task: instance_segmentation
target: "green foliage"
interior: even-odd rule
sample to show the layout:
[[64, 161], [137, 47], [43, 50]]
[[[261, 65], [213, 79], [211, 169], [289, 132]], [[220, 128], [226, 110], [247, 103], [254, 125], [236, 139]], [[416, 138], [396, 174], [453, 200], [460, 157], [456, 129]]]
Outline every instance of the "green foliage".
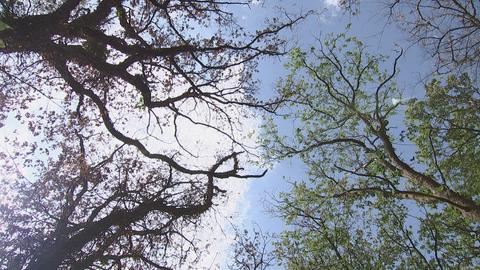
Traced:
[[445, 83], [433, 79], [426, 87], [426, 100], [410, 100], [406, 115], [408, 128], [407, 137], [419, 147], [416, 156], [420, 161], [428, 166], [428, 172], [448, 182], [447, 184], [465, 195], [478, 198], [480, 191], [480, 166], [480, 145], [478, 140], [480, 133], [480, 92], [466, 73], [458, 77], [452, 75], [448, 77]]
[[279, 209], [288, 224], [293, 225], [295, 229], [283, 233], [281, 237], [276, 243], [276, 256], [290, 269], [393, 269], [403, 264], [403, 269], [420, 269], [426, 267], [419, 254], [413, 254], [409, 257], [404, 256], [409, 250], [397, 242], [412, 233], [410, 229], [403, 227], [406, 216], [406, 208], [391, 200], [381, 199], [382, 208], [377, 209], [368, 205], [375, 204], [369, 199], [353, 200], [353, 198], [326, 198], [320, 195], [318, 189], [307, 187], [304, 182], [295, 186], [291, 194], [282, 194], [282, 203]]
[[[394, 81], [397, 73], [397, 61], [401, 54], [393, 61], [391, 71], [385, 71], [383, 67], [388, 57], [370, 54], [364, 44], [356, 38], [341, 34], [330, 38], [308, 54], [298, 49], [292, 51], [287, 67], [290, 72], [289, 76], [279, 83], [280, 94], [286, 101], [283, 108], [287, 119], [294, 120], [293, 137], [284, 136], [273, 120], [265, 124], [263, 144], [266, 148], [266, 157], [275, 160], [298, 155], [309, 168], [309, 181], [296, 183], [291, 192], [280, 194], [277, 211], [290, 226], [277, 241], [275, 250], [278, 260], [289, 269], [476, 269], [480, 263], [480, 225], [476, 216], [464, 209], [478, 209], [480, 165], [480, 113], [479, 90], [467, 76], [449, 77], [444, 84], [436, 79], [427, 85], [425, 99], [408, 101], [405, 117], [405, 130], [391, 129], [390, 122], [400, 123], [398, 115], [393, 118], [402, 102], [391, 102], [401, 96]], [[415, 144], [417, 149], [413, 161], [401, 159], [404, 154], [396, 142]]]

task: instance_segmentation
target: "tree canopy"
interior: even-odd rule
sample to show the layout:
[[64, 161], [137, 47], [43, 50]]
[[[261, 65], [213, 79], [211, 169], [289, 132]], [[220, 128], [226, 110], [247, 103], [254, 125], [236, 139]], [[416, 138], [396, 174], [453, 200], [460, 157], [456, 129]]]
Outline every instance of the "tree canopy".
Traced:
[[[0, 269], [122, 269], [126, 268], [169, 269], [185, 264], [190, 256], [198, 250], [193, 232], [199, 223], [201, 215], [213, 207], [215, 200], [224, 192], [217, 183], [218, 179], [257, 177], [264, 175], [243, 173], [239, 153], [249, 150], [239, 138], [240, 119], [252, 109], [271, 110], [271, 104], [258, 101], [253, 97], [254, 81], [251, 76], [260, 57], [283, 54], [285, 42], [276, 37], [279, 31], [294, 24], [299, 18], [287, 19], [272, 18], [263, 29], [250, 33], [237, 24], [232, 10], [239, 6], [250, 5], [248, 1], [103, 0], [99, 1], [66, 0], [62, 1], [8, 0], [0, 2], [0, 126], [9, 127], [12, 133], [5, 143], [14, 151], [1, 150], [4, 192], [0, 209]], [[199, 127], [216, 133], [223, 138], [225, 147], [206, 160], [199, 159], [197, 152], [185, 142], [192, 134], [191, 127]]]
[[[267, 156], [278, 160], [298, 154], [308, 167], [309, 180], [297, 182], [290, 193], [282, 193], [278, 199], [276, 210], [292, 228], [283, 232], [277, 241], [275, 251], [280, 262], [291, 269], [475, 269], [479, 264], [480, 203], [479, 199], [478, 170], [480, 139], [479, 89], [466, 73], [460, 76], [451, 75], [444, 81], [435, 79], [425, 86], [426, 98], [403, 100], [395, 82], [401, 50], [392, 61], [389, 70], [384, 70], [387, 57], [370, 54], [364, 44], [356, 38], [341, 34], [327, 39], [309, 52], [293, 51], [288, 66], [291, 74], [279, 84], [280, 94], [290, 101], [285, 104], [286, 118], [297, 120], [293, 138], [284, 137], [273, 121], [267, 124], [265, 142]], [[405, 150], [405, 145], [412, 145], [414, 150]]]

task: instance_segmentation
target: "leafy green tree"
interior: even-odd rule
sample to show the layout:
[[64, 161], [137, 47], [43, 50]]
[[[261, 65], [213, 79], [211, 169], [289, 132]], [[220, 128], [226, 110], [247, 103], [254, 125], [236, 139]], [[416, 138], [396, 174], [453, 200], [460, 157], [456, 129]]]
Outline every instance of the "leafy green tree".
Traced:
[[397, 63], [403, 52], [399, 51], [389, 71], [383, 70], [387, 57], [370, 54], [365, 46], [358, 39], [341, 34], [327, 40], [307, 53], [297, 50], [293, 51], [288, 67], [290, 75], [279, 83], [280, 95], [288, 100], [284, 105], [285, 118], [294, 120], [293, 138], [283, 135], [273, 120], [265, 124], [265, 138], [266, 156], [276, 160], [298, 155], [309, 168], [309, 181], [295, 183], [291, 192], [280, 194], [277, 211], [292, 228], [283, 233], [277, 242], [275, 251], [280, 262], [290, 269], [475, 269], [480, 265], [480, 190], [478, 185], [480, 148], [479, 88], [466, 75], [448, 77], [445, 83], [435, 79], [426, 86], [426, 95], [424, 99], [403, 100], [395, 83]]

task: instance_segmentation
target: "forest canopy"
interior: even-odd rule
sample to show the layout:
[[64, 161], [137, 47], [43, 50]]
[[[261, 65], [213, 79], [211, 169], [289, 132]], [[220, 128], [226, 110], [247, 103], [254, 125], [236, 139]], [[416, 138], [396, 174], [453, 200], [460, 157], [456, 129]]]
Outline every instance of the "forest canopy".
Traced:
[[[480, 88], [478, 81], [480, 43], [479, 2], [470, 0], [377, 0], [384, 9], [375, 11], [386, 16], [384, 29], [397, 29], [402, 40], [385, 53], [362, 38], [373, 34], [368, 27], [355, 27], [356, 16], [364, 16], [366, 1], [354, 0], [322, 1], [321, 5], [330, 6], [334, 11], [303, 11], [303, 5], [319, 5], [300, 1], [299, 13], [294, 1], [212, 0], [0, 0], [0, 180], [3, 188], [0, 202], [0, 269], [196, 269], [211, 250], [201, 237], [215, 242], [214, 235], [200, 235], [208, 215], [227, 204], [235, 182], [268, 176], [262, 165], [279, 166], [285, 161], [301, 162], [289, 190], [273, 195], [271, 211], [285, 223], [282, 231], [275, 235], [257, 224], [251, 232], [234, 223], [235, 244], [220, 255], [230, 260], [214, 266], [233, 269], [444, 269], [479, 269], [480, 261]], [[414, 50], [421, 49], [430, 67], [416, 89], [405, 89], [403, 63]], [[305, 22], [311, 36], [313, 30], [328, 28], [328, 19], [351, 16], [345, 31], [306, 37], [306, 31], [284, 32]], [[270, 12], [244, 15], [239, 11], [261, 6]], [[267, 85], [271, 72], [280, 77], [275, 86]], [[262, 127], [247, 127], [250, 120], [264, 123]], [[293, 5], [273, 12], [279, 2]], [[407, 65], [408, 69], [417, 69], [416, 62]], [[275, 64], [261, 64], [275, 58]]]

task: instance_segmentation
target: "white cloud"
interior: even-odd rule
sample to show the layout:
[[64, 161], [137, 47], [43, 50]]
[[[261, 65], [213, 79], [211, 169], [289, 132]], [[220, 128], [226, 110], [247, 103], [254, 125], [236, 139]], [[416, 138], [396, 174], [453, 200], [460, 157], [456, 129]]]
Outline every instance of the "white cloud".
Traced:
[[228, 197], [219, 206], [215, 207], [215, 211], [210, 212], [205, 220], [204, 230], [196, 232], [198, 239], [207, 245], [206, 254], [202, 254], [202, 259], [193, 267], [196, 269], [221, 269], [229, 262], [230, 248], [234, 240], [234, 236], [231, 224], [242, 224], [246, 219], [248, 210], [250, 207], [249, 202], [244, 199], [249, 188], [249, 182], [252, 180], [238, 179], [228, 179], [221, 182], [218, 186], [228, 189]]
[[340, 0], [324, 0], [324, 4], [327, 8], [336, 9], [340, 9]]

